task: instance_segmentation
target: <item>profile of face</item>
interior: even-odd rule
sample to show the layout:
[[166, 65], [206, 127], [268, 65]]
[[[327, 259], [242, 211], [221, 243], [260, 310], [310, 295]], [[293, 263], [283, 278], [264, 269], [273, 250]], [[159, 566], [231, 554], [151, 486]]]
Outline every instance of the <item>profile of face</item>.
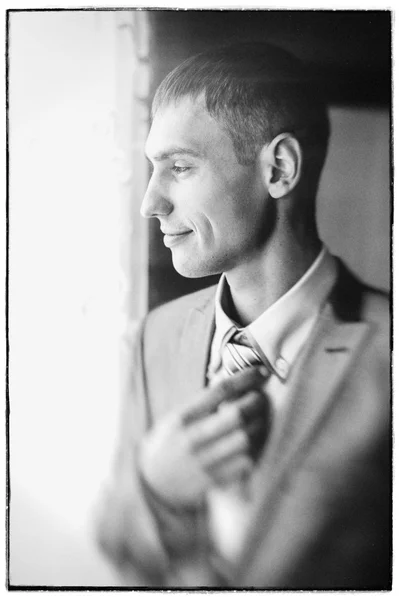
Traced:
[[208, 112], [202, 100], [194, 101], [185, 96], [176, 104], [167, 105], [157, 111], [146, 144], [146, 153], [154, 169], [141, 208], [142, 217], [158, 217], [165, 244], [171, 250], [174, 267], [182, 275], [188, 277], [200, 277], [232, 271], [258, 257], [264, 250], [270, 225], [273, 199], [269, 197], [259, 160], [246, 167], [238, 162], [231, 139], [227, 131]]

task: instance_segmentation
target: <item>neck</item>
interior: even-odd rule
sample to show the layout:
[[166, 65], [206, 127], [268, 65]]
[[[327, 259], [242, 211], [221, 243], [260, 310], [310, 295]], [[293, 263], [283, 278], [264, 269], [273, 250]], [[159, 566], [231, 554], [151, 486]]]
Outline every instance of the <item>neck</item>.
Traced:
[[260, 255], [227, 273], [226, 277], [230, 288], [231, 298], [235, 313], [234, 317], [243, 327], [251, 323], [288, 291], [304, 274], [315, 260], [321, 249], [321, 243], [316, 235], [304, 243], [293, 236], [285, 236], [285, 242], [281, 240], [271, 246]]

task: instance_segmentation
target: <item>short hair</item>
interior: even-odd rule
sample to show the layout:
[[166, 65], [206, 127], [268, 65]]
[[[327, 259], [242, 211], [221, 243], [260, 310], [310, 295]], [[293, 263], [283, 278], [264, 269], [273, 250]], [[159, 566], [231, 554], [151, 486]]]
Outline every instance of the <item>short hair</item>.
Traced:
[[234, 44], [203, 52], [186, 60], [169, 73], [157, 89], [152, 105], [152, 117], [163, 106], [187, 96], [195, 100], [203, 94], [207, 111], [226, 128], [231, 137], [238, 161], [242, 164], [252, 164], [263, 144], [271, 142], [279, 133], [290, 133], [296, 137], [303, 147], [304, 163], [317, 169], [317, 180], [325, 160], [330, 130], [326, 104], [313, 80], [308, 69], [301, 61], [285, 50], [267, 43], [259, 42]]

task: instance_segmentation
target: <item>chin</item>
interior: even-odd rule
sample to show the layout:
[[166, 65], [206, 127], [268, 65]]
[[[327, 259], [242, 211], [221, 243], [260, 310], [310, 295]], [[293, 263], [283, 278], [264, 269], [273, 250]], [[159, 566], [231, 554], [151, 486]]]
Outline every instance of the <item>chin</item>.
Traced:
[[201, 278], [213, 275], [217, 275], [223, 272], [223, 268], [219, 269], [214, 265], [206, 263], [201, 263], [200, 261], [180, 260], [172, 256], [173, 265], [176, 271], [182, 276], [186, 278]]

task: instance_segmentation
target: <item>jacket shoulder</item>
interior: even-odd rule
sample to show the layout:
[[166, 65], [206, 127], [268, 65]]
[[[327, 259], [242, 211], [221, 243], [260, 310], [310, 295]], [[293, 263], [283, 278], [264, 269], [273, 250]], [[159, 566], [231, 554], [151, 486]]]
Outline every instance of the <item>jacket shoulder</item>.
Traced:
[[363, 298], [363, 320], [369, 323], [374, 333], [370, 346], [374, 347], [380, 362], [389, 365], [390, 359], [391, 337], [390, 302], [389, 295], [383, 291], [368, 287], [366, 287]]
[[330, 298], [336, 315], [343, 321], [352, 322], [358, 321], [373, 322], [378, 325], [389, 324], [390, 304], [390, 298], [388, 293], [380, 289], [371, 286], [361, 280], [339, 259], [336, 257], [338, 268], [338, 277]]
[[214, 298], [216, 290], [216, 286], [214, 285], [207, 288], [194, 292], [171, 301], [152, 310], [148, 315], [146, 319], [146, 330], [149, 332], [160, 327], [163, 329], [178, 328], [185, 320], [188, 314], [191, 310], [196, 308], [200, 310], [206, 307]]
[[390, 311], [390, 298], [388, 293], [382, 290], [368, 286], [364, 286], [363, 299], [363, 311], [365, 319], [376, 322], [383, 321], [389, 321]]

